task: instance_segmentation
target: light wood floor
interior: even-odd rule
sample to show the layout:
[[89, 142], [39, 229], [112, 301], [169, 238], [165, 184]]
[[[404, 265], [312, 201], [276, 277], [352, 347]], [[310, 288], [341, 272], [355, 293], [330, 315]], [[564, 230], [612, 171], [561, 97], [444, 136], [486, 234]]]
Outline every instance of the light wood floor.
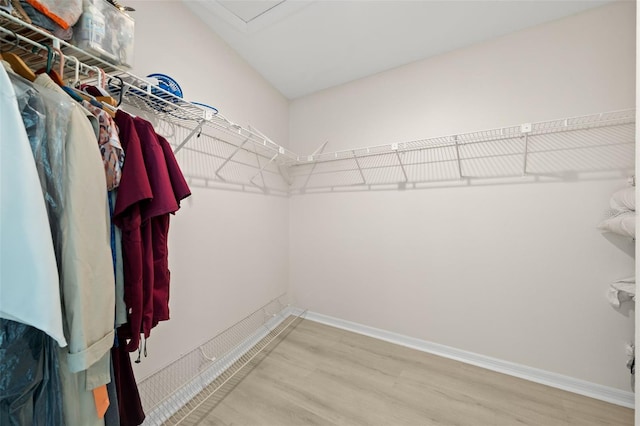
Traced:
[[304, 319], [274, 347], [268, 349], [252, 364], [179, 424], [184, 425], [243, 425], [258, 426], [357, 425], [467, 425], [471, 426], [500, 425], [508, 426], [523, 425], [548, 426], [563, 425], [633, 425], [633, 410], [523, 380], [320, 324]]

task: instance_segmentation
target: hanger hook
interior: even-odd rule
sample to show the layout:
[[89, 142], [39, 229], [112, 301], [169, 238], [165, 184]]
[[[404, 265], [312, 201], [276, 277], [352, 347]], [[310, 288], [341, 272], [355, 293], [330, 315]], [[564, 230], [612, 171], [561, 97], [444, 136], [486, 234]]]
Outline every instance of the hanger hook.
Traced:
[[[42, 47], [47, 49], [47, 58], [46, 69], [46, 73], [49, 74], [52, 68], [53, 62], [53, 52], [52, 48], [48, 45], [40, 43], [39, 43]], [[37, 54], [39, 49], [35, 45], [32, 49], [32, 53]]]
[[102, 87], [103, 83], [103, 73], [102, 69], [96, 66], [93, 66], [92, 69], [96, 74], [97, 76], [97, 87]]
[[116, 107], [120, 106], [122, 102], [125, 89], [125, 85], [123, 80], [121, 77], [117, 76], [110, 76], [109, 79], [109, 84], [111, 84], [111, 78], [116, 79], [120, 82], [120, 86], [118, 96], [118, 101]]
[[99, 69], [101, 77], [101, 82], [99, 82], [99, 87], [103, 88], [101, 89], [106, 89], [107, 77], [106, 73], [103, 69], [99, 67], [98, 69]]
[[46, 73], [49, 74], [52, 68], [53, 64], [53, 51], [51, 47], [51, 46], [44, 44], [46, 45], [42, 45], [47, 49], [47, 56]]
[[60, 48], [58, 48], [54, 47], [53, 50], [58, 54], [59, 58], [59, 70], [58, 72], [61, 78], [63, 78], [64, 74], [65, 57]]
[[74, 61], [74, 80], [72, 84], [73, 87], [76, 87], [80, 80], [80, 62], [77, 57], [69, 55], [66, 58]]
[[[13, 39], [14, 48], [18, 49], [19, 47], [19, 40], [18, 36], [15, 31], [11, 30], [7, 30], [10, 31], [12, 33], [14, 40]], [[13, 49], [10, 48], [7, 50], [0, 49], [0, 52], [8, 52]]]

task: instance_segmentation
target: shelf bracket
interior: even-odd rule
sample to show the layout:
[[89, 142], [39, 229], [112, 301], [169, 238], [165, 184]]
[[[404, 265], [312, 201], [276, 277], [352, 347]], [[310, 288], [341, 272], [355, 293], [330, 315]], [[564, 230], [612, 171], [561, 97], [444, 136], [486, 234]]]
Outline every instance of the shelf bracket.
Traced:
[[[255, 178], [259, 175], [261, 175], [265, 168], [275, 160], [280, 154], [280, 152], [277, 152], [277, 153], [273, 155], [269, 161], [261, 167], [257, 173], [249, 180], [249, 182], [256, 186], [259, 186], [253, 182]], [[265, 188], [267, 187], [263, 187], [261, 188]]]
[[259, 170], [258, 174], [259, 173], [262, 181], [262, 185], [265, 189], [266, 187], [266, 185], [264, 177], [263, 170], [261, 167], [260, 159], [257, 150], [258, 149], [254, 147], [254, 152], [256, 159], [256, 160]]
[[319, 154], [323, 152], [325, 148], [328, 143], [328, 141], [326, 141], [317, 148], [311, 155], [312, 156], [318, 155]]
[[458, 169], [458, 174], [460, 179], [464, 179], [463, 178], [460, 153], [459, 145], [458, 136], [454, 136], [454, 139], [456, 151], [456, 157]]
[[[326, 141], [319, 147], [310, 155], [308, 157], [308, 161], [313, 161], [313, 157], [323, 152], [325, 148], [328, 143], [328, 141]], [[314, 162], [310, 171], [301, 190], [304, 192], [315, 169], [317, 165], [317, 162]]]
[[522, 172], [523, 177], [527, 175], [527, 171], [528, 149], [528, 138], [529, 134], [532, 130], [532, 123], [525, 123], [520, 126], [520, 130], [524, 135], [524, 141], [523, 164], [523, 174]]
[[284, 167], [280, 165], [279, 164], [278, 169], [280, 174], [285, 181], [290, 187], [292, 184], [293, 183], [291, 178], [287, 171], [287, 168]]
[[366, 179], [363, 173], [363, 171], [359, 162], [356, 154], [355, 151], [352, 151], [354, 160], [358, 168], [358, 170], [362, 180], [362, 184], [365, 185], [366, 185]]
[[204, 124], [204, 121], [200, 121], [199, 123], [191, 132], [174, 150], [174, 154], [178, 153], [190, 140], [191, 138], [197, 134], [199, 135], [202, 128]]
[[215, 172], [215, 175], [220, 179], [224, 181], [226, 180], [221, 176], [220, 172], [243, 147], [249, 140], [247, 137], [241, 144], [237, 146], [233, 153], [227, 158], [224, 161], [218, 168]]
[[311, 170], [307, 176], [304, 184], [301, 189], [304, 192], [315, 169], [317, 165], [317, 162], [314, 162], [312, 166]]
[[523, 177], [527, 175], [527, 169], [528, 149], [528, 134], [527, 132], [524, 136], [524, 145], [523, 164]]
[[404, 177], [404, 183], [406, 183], [409, 181], [407, 173], [398, 150], [399, 147], [397, 143], [395, 143], [391, 145], [392, 150], [394, 150]]

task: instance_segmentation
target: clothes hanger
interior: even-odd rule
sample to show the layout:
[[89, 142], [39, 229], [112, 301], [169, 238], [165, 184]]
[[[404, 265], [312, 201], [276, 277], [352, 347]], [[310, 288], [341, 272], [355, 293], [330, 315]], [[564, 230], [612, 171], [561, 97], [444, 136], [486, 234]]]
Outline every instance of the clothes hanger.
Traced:
[[[116, 111], [117, 101], [113, 97], [109, 96], [96, 96], [95, 100], [101, 103], [102, 109], [106, 111], [110, 116], [115, 117]], [[97, 71], [97, 75], [98, 79], [97, 84], [98, 89], [101, 89], [101, 92], [108, 93], [106, 90], [106, 74], [103, 69], [98, 67], [94, 67]]]
[[64, 86], [63, 89], [71, 96], [79, 102], [85, 101], [101, 109], [107, 113], [112, 117], [115, 117], [116, 110], [109, 105], [98, 101], [96, 97], [79, 89], [74, 87]]
[[[36, 77], [35, 73], [31, 69], [24, 61], [21, 57], [12, 52], [4, 52], [2, 58], [2, 59], [10, 64], [14, 72], [24, 78], [32, 82], [35, 81]], [[17, 35], [14, 31], [10, 31], [13, 33], [15, 40], [15, 47], [19, 47], [19, 39]]]
[[[47, 50], [47, 63], [45, 68], [42, 68], [36, 71], [36, 74], [46, 73], [58, 86], [62, 87], [64, 86], [64, 82], [61, 76], [64, 74], [64, 56], [60, 49], [53, 48], [48, 45], [44, 45]], [[59, 66], [60, 73], [53, 69], [53, 65], [55, 58], [54, 51], [58, 54], [60, 67]]]
[[[97, 103], [94, 97], [76, 88], [80, 81], [80, 70], [81, 64], [77, 57], [70, 55], [66, 57], [74, 61], [74, 78], [73, 82], [69, 85], [61, 85], [62, 89], [74, 99], [78, 102], [82, 103], [83, 101], [92, 102], [92, 101]], [[63, 69], [65, 61], [64, 56], [61, 51], [57, 50], [61, 58], [60, 68], [60, 74], [64, 75]], [[102, 107], [101, 104], [98, 106]]]
[[[19, 42], [17, 35], [13, 30], [8, 30], [13, 34], [14, 40], [14, 44], [17, 49], [18, 46], [18, 40]], [[0, 50], [0, 60], [4, 59], [3, 58], [3, 52], [1, 48]], [[12, 49], [10, 48], [4, 53], [8, 53], [7, 52]], [[5, 42], [7, 41], [3, 39], [0, 41]]]
[[[0, 50], [0, 60], [3, 60], [2, 51], [1, 47]], [[4, 41], [3, 39], [2, 41]]]
[[100, 101], [106, 103], [114, 107], [117, 107], [117, 102], [114, 98], [110, 96], [108, 91], [106, 90], [107, 80], [105, 71], [101, 68], [98, 68], [100, 77], [98, 81], [98, 86], [102, 91], [106, 95], [95, 97]]
[[77, 87], [80, 81], [80, 62], [77, 57], [69, 55], [67, 58], [73, 60], [75, 65], [74, 66], [74, 79], [72, 83], [69, 85], [72, 87]]
[[24, 78], [32, 82], [36, 80], [36, 75], [23, 60], [23, 59], [14, 53], [9, 52], [3, 54], [3, 59], [10, 64], [14, 72]]
[[109, 78], [109, 82], [111, 85], [111, 78], [113, 78], [119, 80], [120, 84], [118, 94], [118, 101], [116, 105], [114, 106], [119, 107], [122, 103], [123, 97], [125, 89], [125, 85], [123, 79], [118, 76], [114, 76]]
[[60, 48], [53, 47], [53, 51], [56, 52], [59, 58], [59, 65], [58, 70], [51, 69], [48, 73], [54, 81], [61, 87], [65, 85], [63, 80], [65, 60], [65, 57]]
[[81, 103], [84, 99], [80, 95], [75, 88], [79, 82], [80, 66], [80, 61], [74, 56], [68, 56], [67, 58], [73, 60], [75, 64], [74, 68], [75, 70], [74, 77], [74, 81], [69, 85], [65, 85], [61, 88], [70, 95], [76, 101]]
[[102, 109], [113, 118], [115, 118], [117, 111], [117, 109], [109, 104], [102, 102], [101, 105], [102, 105]]
[[[102, 109], [110, 115], [110, 116], [115, 117], [115, 110], [109, 108], [110, 106], [104, 102], [100, 102], [98, 98], [86, 92], [82, 91], [79, 87], [80, 80], [81, 64], [77, 57], [70, 55], [66, 57], [74, 61], [74, 81], [68, 86], [63, 84], [62, 88], [74, 99], [79, 102], [86, 101], [97, 107]], [[99, 72], [97, 67], [89, 67], [89, 69], [95, 72]], [[100, 76], [99, 83], [102, 81], [102, 77], [101, 77], [104, 72], [97, 74]], [[63, 70], [64, 62], [60, 65], [60, 69]], [[64, 58], [64, 54], [60, 57]], [[83, 63], [82, 66], [86, 66]]]
[[100, 102], [102, 102], [112, 106], [115, 107], [117, 106], [117, 102], [113, 97], [107, 96], [108, 97], [102, 96], [96, 96], [96, 100], [97, 100]]

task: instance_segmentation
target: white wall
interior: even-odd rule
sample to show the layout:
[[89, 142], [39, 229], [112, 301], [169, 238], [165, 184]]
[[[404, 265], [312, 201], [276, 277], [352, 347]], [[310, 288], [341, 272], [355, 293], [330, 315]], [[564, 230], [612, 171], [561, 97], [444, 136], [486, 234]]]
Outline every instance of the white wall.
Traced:
[[[605, 298], [608, 282], [633, 274], [633, 258], [594, 229], [607, 207], [610, 193], [626, 184], [624, 179], [584, 180], [579, 177], [572, 181], [436, 188], [417, 190], [310, 194], [292, 197], [290, 213], [290, 284], [295, 303], [315, 312], [629, 391], [629, 375], [626, 369], [625, 343], [633, 339], [633, 311], [612, 309]], [[292, 101], [290, 108], [290, 137], [293, 151], [307, 153], [329, 140], [328, 150], [374, 145], [634, 107], [635, 77], [635, 3], [618, 3], [419, 62]], [[632, 242], [620, 243], [632, 253]]]
[[[193, 184], [193, 196], [183, 202], [181, 210], [172, 218], [169, 245], [169, 262], [171, 273], [171, 321], [161, 323], [153, 330], [147, 346], [149, 357], [135, 367], [138, 380], [142, 379], [233, 324], [287, 290], [288, 273], [288, 202], [286, 198], [250, 193], [201, 188]], [[274, 89], [254, 70], [184, 6], [182, 1], [131, 1], [126, 4], [136, 8], [135, 59], [134, 74], [142, 76], [152, 73], [162, 73], [172, 76], [181, 85], [186, 99], [216, 106], [229, 119], [243, 125], [252, 124], [283, 146], [288, 144], [288, 101]]]

